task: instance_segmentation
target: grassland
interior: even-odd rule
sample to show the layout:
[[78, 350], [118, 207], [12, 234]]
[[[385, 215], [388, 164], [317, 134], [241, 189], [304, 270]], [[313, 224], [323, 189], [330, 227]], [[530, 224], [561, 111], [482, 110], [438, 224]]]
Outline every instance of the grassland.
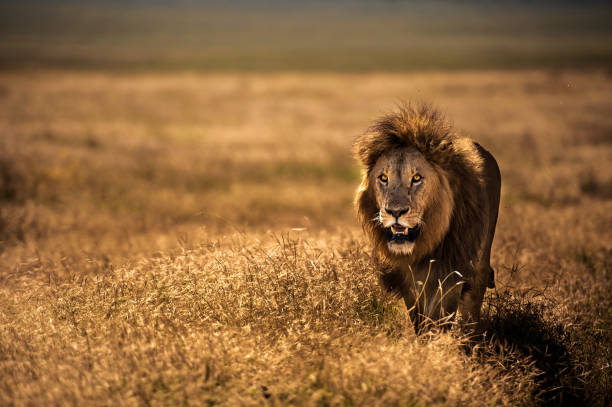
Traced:
[[187, 0], [128, 1], [100, 0], [73, 1], [6, 0], [0, 6], [0, 69], [52, 67], [56, 68], [129, 70], [136, 71], [187, 69], [275, 72], [288, 70], [361, 72], [374, 70], [395, 71], [438, 69], [479, 69], [612, 67], [612, 10], [607, 3], [595, 0], [576, 1], [543, 1], [533, 2], [506, 0], [491, 2], [472, 0], [457, 2], [431, 0], [426, 2], [402, 1], [336, 0], [332, 1], [264, 0], [204, 0], [196, 2]]
[[[398, 74], [105, 72], [48, 70], [0, 73], [0, 405], [527, 405], [608, 405], [612, 400], [612, 262], [612, 78], [604, 71], [469, 71]], [[497, 290], [490, 291], [484, 306], [486, 337], [469, 341], [456, 331], [415, 338], [400, 301], [381, 292], [369, 261], [369, 249], [356, 222], [351, 202], [360, 174], [351, 154], [351, 141], [375, 118], [406, 98], [431, 102], [440, 107], [460, 129], [482, 143], [498, 158], [503, 176], [502, 204], [492, 261], [497, 271]]]

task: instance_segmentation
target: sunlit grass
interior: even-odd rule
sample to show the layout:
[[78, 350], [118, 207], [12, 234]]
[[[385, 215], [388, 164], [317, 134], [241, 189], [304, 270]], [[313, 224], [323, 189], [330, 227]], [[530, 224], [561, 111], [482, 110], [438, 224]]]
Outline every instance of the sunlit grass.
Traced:
[[[391, 74], [124, 74], [46, 71], [35, 73], [6, 72], [0, 76], [0, 302], [0, 404], [174, 404], [457, 405], [610, 404], [611, 203], [609, 194], [610, 174], [610, 76], [602, 72], [478, 72]], [[502, 205], [492, 254], [498, 289], [489, 292], [483, 308], [485, 335], [468, 337], [457, 328], [416, 338], [401, 301], [382, 292], [369, 258], [370, 250], [353, 215], [352, 200], [360, 175], [351, 155], [351, 142], [377, 116], [407, 97], [434, 102], [461, 128], [492, 151], [500, 163], [503, 179]]]

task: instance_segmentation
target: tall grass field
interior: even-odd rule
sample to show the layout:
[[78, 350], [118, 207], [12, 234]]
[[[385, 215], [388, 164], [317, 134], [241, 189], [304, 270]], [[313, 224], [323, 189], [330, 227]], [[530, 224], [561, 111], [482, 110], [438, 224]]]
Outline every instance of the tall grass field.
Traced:
[[[0, 231], [0, 403], [8, 405], [516, 405], [585, 403], [604, 406], [610, 401], [612, 212], [610, 76], [604, 72], [495, 71], [398, 74], [267, 74], [111, 73], [46, 71], [0, 75], [1, 182]], [[360, 175], [351, 153], [351, 142], [376, 118], [407, 96], [436, 103], [461, 131], [485, 145], [498, 158], [503, 178], [502, 203], [492, 257], [498, 288], [489, 291], [483, 309], [486, 338], [467, 338], [457, 330], [415, 337], [402, 302], [382, 292], [351, 203]]]
[[[609, 7], [605, 3], [497, 2], [313, 2], [191, 2], [29, 1], [0, 4], [0, 406], [178, 406], [541, 406], [612, 405], [612, 36]], [[429, 103], [443, 112], [457, 130], [482, 144], [497, 158], [502, 174], [501, 206], [491, 260], [496, 272], [496, 288], [486, 292], [479, 335], [453, 327], [416, 336], [402, 300], [383, 291], [352, 204], [361, 176], [351, 145], [375, 120], [408, 101]]]

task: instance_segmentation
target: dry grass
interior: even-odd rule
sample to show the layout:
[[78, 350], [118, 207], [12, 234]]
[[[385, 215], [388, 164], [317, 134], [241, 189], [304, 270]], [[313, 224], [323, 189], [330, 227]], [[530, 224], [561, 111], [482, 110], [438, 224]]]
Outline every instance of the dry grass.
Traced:
[[[115, 74], [44, 71], [25, 74], [4, 72], [0, 81], [0, 404], [156, 404], [460, 405], [607, 404], [611, 402], [612, 317], [612, 230], [610, 76], [599, 72], [478, 72], [347, 75], [321, 74]], [[459, 127], [483, 143], [498, 157], [504, 181], [500, 219], [492, 255], [499, 287], [490, 293], [484, 307], [485, 338], [466, 338], [454, 330], [415, 338], [402, 303], [382, 292], [369, 263], [368, 249], [352, 213], [352, 197], [360, 175], [350, 153], [350, 141], [374, 119], [405, 97], [430, 101], [443, 108]]]

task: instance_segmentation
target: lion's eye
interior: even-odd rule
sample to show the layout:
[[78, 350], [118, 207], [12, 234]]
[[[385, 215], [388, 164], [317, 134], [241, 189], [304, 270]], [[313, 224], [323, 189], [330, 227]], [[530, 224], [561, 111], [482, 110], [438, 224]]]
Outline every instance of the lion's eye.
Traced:
[[378, 178], [381, 182], [386, 183], [388, 182], [388, 178], [387, 175], [383, 174], [381, 174]]
[[412, 178], [412, 182], [415, 183], [417, 183], [421, 181], [422, 180], [422, 176], [419, 174], [415, 174]]

